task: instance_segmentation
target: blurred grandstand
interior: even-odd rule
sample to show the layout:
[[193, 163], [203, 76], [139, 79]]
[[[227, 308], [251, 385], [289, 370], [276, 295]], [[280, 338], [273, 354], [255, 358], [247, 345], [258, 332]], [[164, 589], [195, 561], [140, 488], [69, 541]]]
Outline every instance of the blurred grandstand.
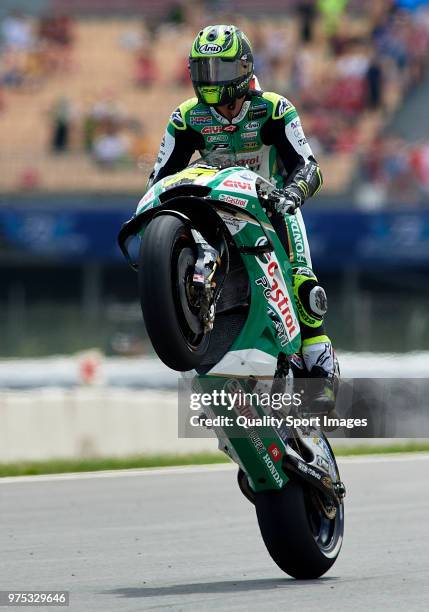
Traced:
[[405, 199], [416, 199], [429, 189], [427, 141], [403, 147], [396, 141], [380, 142], [380, 134], [409, 92], [423, 79], [429, 51], [429, 11], [424, 9], [416, 14], [399, 10], [394, 1], [303, 1], [235, 2], [227, 12], [225, 3], [192, 1], [179, 3], [128, 0], [69, 2], [56, 0], [44, 4], [47, 11], [31, 17], [16, 11], [5, 16], [1, 23], [2, 48], [0, 58], [1, 116], [2, 130], [0, 167], [2, 191], [34, 190], [53, 191], [141, 191], [157, 150], [166, 119], [178, 102], [193, 95], [186, 68], [189, 42], [201, 24], [213, 21], [235, 21], [247, 32], [254, 45], [257, 73], [264, 88], [290, 96], [299, 108], [307, 134], [322, 163], [326, 179], [325, 194], [347, 191], [360, 158], [364, 159], [363, 180], [375, 184], [377, 199], [390, 196], [385, 183], [404, 185]]
[[[351, 217], [348, 223], [365, 231], [365, 246], [357, 243], [353, 259], [347, 260], [353, 235], [336, 247], [332, 227], [343, 227], [329, 211], [345, 208], [371, 212], [401, 207], [410, 212], [427, 208], [429, 192], [429, 75], [429, 3], [416, 0], [191, 0], [187, 1], [155, 0], [2, 0], [0, 11], [0, 259], [5, 279], [0, 292], [1, 305], [5, 312], [3, 355], [73, 350], [94, 344], [116, 352], [138, 352], [148, 348], [143, 334], [137, 330], [138, 308], [135, 303], [134, 278], [125, 275], [114, 246], [115, 228], [130, 215], [150, 172], [169, 113], [179, 102], [193, 95], [187, 72], [187, 53], [196, 31], [209, 22], [231, 22], [241, 26], [253, 42], [257, 74], [264, 90], [274, 90], [291, 98], [300, 112], [307, 135], [325, 174], [324, 194], [308, 207], [328, 211], [308, 219], [317, 266], [331, 286], [332, 319], [338, 320], [339, 343], [350, 349], [383, 348], [399, 350], [400, 341], [389, 337], [392, 318], [379, 325], [393, 298], [404, 301], [402, 313], [404, 323], [413, 295], [398, 294], [398, 265], [410, 263], [416, 275], [414, 284], [420, 285], [429, 264], [427, 257], [429, 218], [409, 217], [404, 227], [397, 217]], [[424, 348], [429, 340], [429, 331], [420, 310], [414, 310], [406, 348]], [[390, 279], [376, 302], [367, 296], [380, 290], [367, 268], [371, 264], [390, 268]], [[61, 336], [51, 323], [61, 310]], [[351, 307], [354, 329], [343, 330]], [[353, 294], [352, 307], [344, 298]]]

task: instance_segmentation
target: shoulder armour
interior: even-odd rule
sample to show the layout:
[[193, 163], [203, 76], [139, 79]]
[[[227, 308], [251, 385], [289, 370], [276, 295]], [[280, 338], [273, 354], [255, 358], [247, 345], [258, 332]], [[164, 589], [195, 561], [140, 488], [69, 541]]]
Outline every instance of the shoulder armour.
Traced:
[[285, 118], [285, 122], [287, 123], [296, 117], [297, 113], [295, 108], [291, 102], [286, 98], [276, 93], [272, 92], [263, 92], [262, 97], [268, 100], [272, 105], [272, 119], [275, 120]]
[[186, 114], [192, 109], [198, 105], [198, 99], [195, 97], [187, 100], [180, 104], [178, 108], [172, 113], [170, 118], [170, 122], [176, 129], [180, 130], [184, 130], [187, 128], [186, 119]]

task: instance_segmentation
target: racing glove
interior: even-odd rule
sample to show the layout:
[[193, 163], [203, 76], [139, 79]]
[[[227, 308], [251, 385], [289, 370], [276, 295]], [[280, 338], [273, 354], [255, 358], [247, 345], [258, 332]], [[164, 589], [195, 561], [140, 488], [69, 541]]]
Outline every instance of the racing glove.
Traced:
[[303, 204], [303, 198], [299, 188], [293, 186], [289, 186], [283, 189], [273, 189], [268, 195], [268, 201], [277, 213], [286, 214], [295, 214], [296, 210]]

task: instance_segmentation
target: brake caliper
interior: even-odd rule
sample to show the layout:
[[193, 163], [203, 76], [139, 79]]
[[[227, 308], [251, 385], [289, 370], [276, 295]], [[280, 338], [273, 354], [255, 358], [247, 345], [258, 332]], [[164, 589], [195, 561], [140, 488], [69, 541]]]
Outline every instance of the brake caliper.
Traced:
[[215, 248], [208, 244], [202, 235], [195, 228], [190, 229], [197, 248], [198, 256], [196, 261], [190, 289], [192, 301], [193, 305], [199, 308], [199, 315], [202, 321], [204, 328], [204, 334], [212, 330], [215, 316], [215, 306], [214, 299], [216, 287], [216, 283], [213, 279], [214, 275], [220, 264], [220, 257], [219, 253]]

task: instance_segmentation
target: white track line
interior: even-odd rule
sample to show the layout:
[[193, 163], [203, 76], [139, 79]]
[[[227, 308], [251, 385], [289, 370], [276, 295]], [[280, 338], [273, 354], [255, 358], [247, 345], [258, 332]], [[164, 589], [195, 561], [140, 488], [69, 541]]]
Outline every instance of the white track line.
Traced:
[[[212, 472], [232, 471], [238, 468], [234, 463], [226, 463], [224, 464], [214, 464], [194, 466], [186, 466], [116, 470], [72, 473], [29, 476], [6, 477], [0, 478], [0, 484], [51, 482], [55, 481], [84, 480], [106, 478], [115, 478], [151, 476], [155, 475], [160, 476], [168, 475], [193, 474], [198, 474]], [[339, 464], [365, 464], [372, 463], [425, 461], [429, 461], [429, 453], [425, 452], [411, 452], [409, 453], [393, 453], [339, 457], [337, 459]]]

